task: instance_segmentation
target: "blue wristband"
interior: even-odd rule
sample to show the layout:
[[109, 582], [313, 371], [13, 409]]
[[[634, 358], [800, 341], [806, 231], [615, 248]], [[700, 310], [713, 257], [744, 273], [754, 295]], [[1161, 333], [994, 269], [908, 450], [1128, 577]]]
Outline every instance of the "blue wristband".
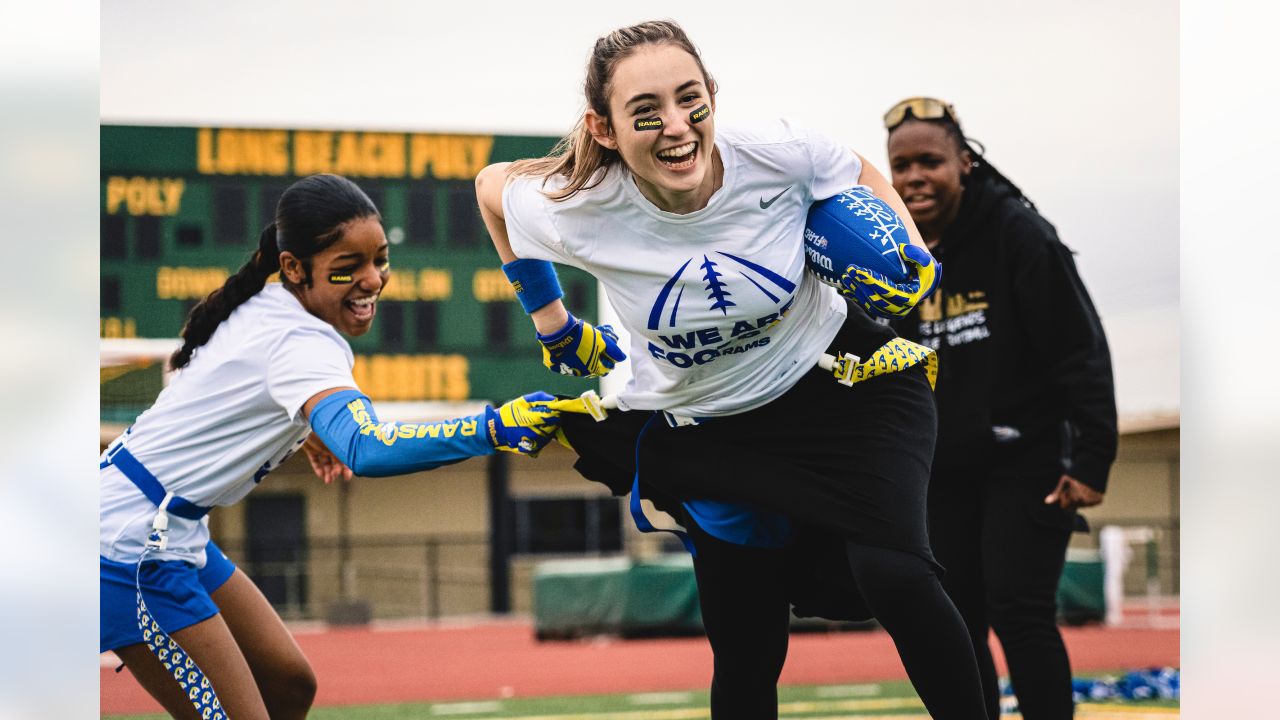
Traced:
[[513, 287], [526, 314], [530, 314], [551, 302], [564, 297], [554, 267], [550, 261], [527, 259], [518, 259], [501, 266], [503, 271]]

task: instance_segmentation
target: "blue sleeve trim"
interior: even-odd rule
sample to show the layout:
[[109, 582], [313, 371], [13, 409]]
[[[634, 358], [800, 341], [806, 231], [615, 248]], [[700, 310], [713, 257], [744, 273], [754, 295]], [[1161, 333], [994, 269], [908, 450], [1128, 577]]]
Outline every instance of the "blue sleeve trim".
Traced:
[[429, 423], [410, 423], [380, 422], [368, 397], [356, 390], [343, 390], [321, 400], [310, 413], [310, 426], [335, 456], [360, 476], [381, 477], [432, 469], [478, 456], [493, 454], [495, 450], [487, 434], [483, 414]]
[[503, 271], [510, 282], [526, 314], [530, 314], [551, 302], [561, 298], [563, 293], [554, 267], [550, 261], [529, 259], [517, 259], [502, 266]]

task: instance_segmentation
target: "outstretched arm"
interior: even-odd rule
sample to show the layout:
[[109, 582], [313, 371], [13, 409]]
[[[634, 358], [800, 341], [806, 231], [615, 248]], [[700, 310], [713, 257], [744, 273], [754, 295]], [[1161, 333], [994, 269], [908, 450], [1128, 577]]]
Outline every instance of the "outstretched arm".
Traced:
[[357, 475], [377, 477], [427, 470], [498, 451], [535, 455], [553, 438], [559, 425], [559, 413], [546, 405], [555, 397], [544, 393], [533, 393], [511, 401], [498, 408], [488, 407], [477, 415], [430, 423], [410, 423], [380, 422], [370, 399], [355, 388], [331, 388], [310, 398], [302, 409], [315, 433], [338, 461], [350, 468]]

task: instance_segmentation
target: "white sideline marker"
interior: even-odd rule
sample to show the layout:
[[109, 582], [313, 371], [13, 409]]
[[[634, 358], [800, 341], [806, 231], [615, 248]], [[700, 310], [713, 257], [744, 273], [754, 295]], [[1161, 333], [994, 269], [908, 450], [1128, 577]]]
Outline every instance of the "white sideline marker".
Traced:
[[633, 694], [627, 697], [629, 704], [645, 706], [669, 704], [687, 704], [693, 701], [693, 694], [689, 692], [658, 692], [654, 693]]

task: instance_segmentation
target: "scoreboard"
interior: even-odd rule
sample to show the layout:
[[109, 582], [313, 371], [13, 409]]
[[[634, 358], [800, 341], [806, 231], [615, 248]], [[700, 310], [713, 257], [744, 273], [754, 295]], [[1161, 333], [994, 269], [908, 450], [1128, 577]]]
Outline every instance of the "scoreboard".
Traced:
[[[100, 335], [104, 337], [177, 338], [188, 311], [249, 259], [283, 189], [299, 177], [322, 172], [342, 174], [360, 185], [380, 209], [391, 248], [392, 276], [381, 297], [372, 331], [350, 341], [356, 357], [355, 380], [372, 399], [385, 401], [502, 400], [537, 389], [576, 395], [591, 386], [582, 380], [555, 376], [543, 367], [533, 327], [516, 300], [480, 218], [474, 194], [474, 176], [489, 163], [546, 155], [557, 137], [439, 134], [334, 130], [156, 127], [103, 125], [101, 131]], [[575, 313], [595, 321], [596, 281], [577, 269], [558, 266], [568, 305]]]

